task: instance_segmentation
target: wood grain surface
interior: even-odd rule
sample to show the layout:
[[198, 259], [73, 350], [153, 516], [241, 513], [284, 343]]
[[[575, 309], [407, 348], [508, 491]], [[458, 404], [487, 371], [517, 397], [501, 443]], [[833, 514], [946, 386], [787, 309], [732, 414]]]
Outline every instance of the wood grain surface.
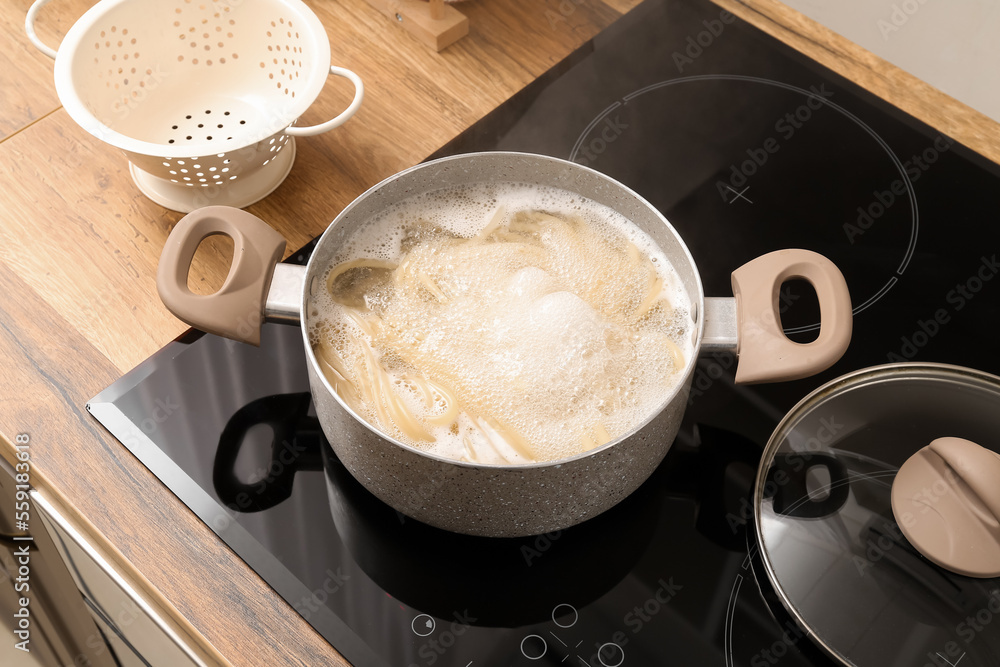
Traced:
[[[0, 451], [10, 460], [15, 434], [30, 433], [36, 486], [70, 507], [78, 523], [87, 522], [121, 568], [132, 568], [136, 585], [180, 619], [191, 621], [190, 641], [210, 645], [235, 665], [345, 665], [334, 650], [84, 410], [86, 401], [187, 328], [161, 306], [154, 285], [155, 266], [167, 234], [180, 215], [148, 201], [131, 182], [124, 155], [81, 130], [58, 105], [52, 78], [52, 62], [34, 49], [22, 32], [28, 1], [0, 4], [0, 21], [8, 39], [0, 49], [0, 80], [5, 94], [0, 122], [0, 401]], [[277, 191], [249, 210], [277, 227], [294, 250], [322, 231], [342, 207], [380, 180], [421, 160], [523, 87], [620, 15], [602, 2], [573, 3], [566, 12], [558, 0], [495, 0], [462, 4], [472, 23], [469, 36], [437, 54], [381, 15], [364, 0], [309, 2], [327, 28], [334, 63], [355, 70], [367, 84], [365, 102], [353, 120], [329, 134], [298, 139], [298, 159], [289, 177]], [[200, 291], [222, 283], [232, 251], [223, 244], [211, 244], [198, 255], [190, 280]], [[38, 32], [53, 46], [89, 4], [74, 0], [57, 0], [41, 12]], [[351, 85], [333, 78], [301, 120], [308, 124], [331, 118], [351, 100]]]
[[[52, 75], [53, 61], [34, 47], [25, 35], [25, 17], [31, 2], [27, 0], [0, 2], [0, 34], [4, 35], [4, 43], [0, 53], [0, 141], [55, 110], [59, 106]], [[36, 25], [37, 34], [47, 45], [56, 48], [75, 20], [94, 3], [87, 0], [60, 0], [56, 4], [43, 8], [39, 13]]]
[[[179, 217], [143, 197], [130, 179], [124, 155], [81, 130], [59, 106], [52, 79], [52, 62], [33, 48], [22, 31], [28, 0], [0, 3], [0, 24], [6, 37], [0, 49], [0, 375], [0, 452], [10, 460], [14, 435], [30, 433], [37, 485], [58, 497], [115, 549], [121, 567], [134, 567], [135, 580], [162, 593], [162, 604], [192, 622], [191, 641], [207, 641], [235, 665], [344, 665], [327, 643], [84, 410], [86, 401], [186, 329], [159, 303], [154, 284], [155, 266], [167, 234]], [[331, 42], [333, 63], [355, 70], [366, 83], [366, 100], [355, 118], [329, 134], [299, 139], [296, 165], [278, 191], [247, 209], [275, 226], [294, 250], [322, 231], [342, 207], [380, 180], [423, 159], [560, 60], [639, 0], [475, 0], [460, 7], [470, 19], [470, 35], [437, 54], [361, 0], [308, 1], [322, 20]], [[1000, 161], [1000, 136], [994, 123], [772, 0], [716, 0], [720, 5], [988, 157]], [[232, 248], [213, 243], [200, 253], [190, 280], [200, 291], [222, 283]], [[80, 0], [58, 0], [44, 10], [38, 24], [44, 39], [53, 45], [90, 3]], [[350, 84], [333, 78], [301, 120], [308, 125], [332, 117], [350, 101]]]

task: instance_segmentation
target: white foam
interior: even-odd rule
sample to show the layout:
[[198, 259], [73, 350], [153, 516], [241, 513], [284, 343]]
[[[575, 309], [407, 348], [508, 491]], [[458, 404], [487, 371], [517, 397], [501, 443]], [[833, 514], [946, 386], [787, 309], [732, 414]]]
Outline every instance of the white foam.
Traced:
[[[486, 184], [419, 195], [374, 218], [347, 242], [332, 264], [366, 257], [399, 263], [405, 258], [413, 277], [368, 301], [399, 343], [395, 349], [378, 349], [382, 365], [398, 380], [414, 374], [439, 382], [460, 397], [463, 415], [449, 428], [424, 424], [436, 440], [430, 444], [406, 438], [401, 431], [380, 425], [393, 436], [444, 456], [490, 463], [525, 460], [516, 447], [506, 447], [496, 428], [515, 434], [528, 443], [532, 459], [553, 460], [574, 455], [603, 429], [614, 439], [648, 418], [679, 377], [666, 339], [678, 346], [686, 363], [692, 363], [689, 298], [657, 244], [620, 214], [570, 192], [528, 185]], [[345, 309], [322, 293], [313, 302], [319, 316], [311, 320], [311, 340], [329, 342], [351, 368], [359, 352], [350, 349], [352, 338], [372, 339], [346, 320]], [[546, 223], [529, 242], [456, 242], [450, 237], [473, 238], [485, 228], [501, 205], [505, 212], [503, 229], [522, 211], [540, 210], [583, 223]], [[653, 269], [674, 312], [666, 314], [658, 310], [637, 322], [630, 319], [649, 289]], [[420, 394], [397, 382], [401, 398], [415, 413], [432, 415]], [[362, 416], [378, 425], [373, 409]]]

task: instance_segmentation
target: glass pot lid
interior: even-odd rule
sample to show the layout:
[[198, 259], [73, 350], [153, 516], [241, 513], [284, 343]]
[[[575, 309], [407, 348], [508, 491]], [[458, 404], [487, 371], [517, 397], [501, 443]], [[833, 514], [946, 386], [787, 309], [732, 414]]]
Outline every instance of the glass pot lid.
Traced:
[[1000, 378], [975, 370], [940, 364], [907, 363], [879, 366], [854, 372], [824, 385], [802, 400], [780, 423], [764, 451], [754, 494], [756, 538], [767, 577], [785, 608], [818, 645], [843, 664], [858, 667], [986, 666], [1000, 664], [1000, 579], [970, 578], [949, 572], [926, 559], [908, 542], [892, 512], [891, 489], [897, 471], [909, 457], [939, 437], [961, 437], [1000, 453]]

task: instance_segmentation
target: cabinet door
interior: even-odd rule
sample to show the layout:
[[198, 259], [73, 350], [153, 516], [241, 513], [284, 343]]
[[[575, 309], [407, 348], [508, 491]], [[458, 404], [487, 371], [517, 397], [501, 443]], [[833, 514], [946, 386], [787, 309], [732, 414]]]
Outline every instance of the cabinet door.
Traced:
[[[24, 485], [17, 485], [9, 467], [3, 464], [0, 473], [0, 547], [0, 616], [14, 633], [5, 633], [4, 645], [0, 650], [0, 657], [10, 657], [14, 660], [0, 660], [3, 664], [48, 665], [88, 665], [94, 667], [114, 667], [114, 661], [82, 595], [59, 553]], [[29, 531], [17, 530], [15, 516], [25, 520]]]
[[[18, 490], [8, 463], [0, 457], [0, 540], [3, 544], [0, 555], [4, 568], [0, 575], [0, 618], [13, 619], [24, 593], [28, 594], [30, 655], [8, 646], [0, 647], [0, 664], [33, 665], [30, 661], [8, 661], [8, 655], [23, 659], [30, 656], [37, 666], [137, 667], [154, 666], [186, 667], [205, 664], [82, 535], [57, 510], [39, 490], [29, 490], [29, 541], [25, 540], [25, 531], [18, 531], [14, 513]], [[30, 590], [18, 593], [19, 559], [27, 558]], [[23, 556], [25, 544], [29, 544], [27, 557]], [[11, 621], [0, 621], [1, 626]]]

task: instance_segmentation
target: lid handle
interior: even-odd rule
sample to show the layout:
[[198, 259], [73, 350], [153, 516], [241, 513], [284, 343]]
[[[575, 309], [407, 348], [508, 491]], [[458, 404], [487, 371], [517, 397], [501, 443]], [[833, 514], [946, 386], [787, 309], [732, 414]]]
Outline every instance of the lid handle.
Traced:
[[1000, 455], [971, 441], [955, 437], [942, 437], [933, 441], [906, 460], [893, 481], [891, 496], [893, 514], [903, 534], [920, 553], [934, 563], [952, 572], [971, 577], [990, 578], [1000, 576]]

